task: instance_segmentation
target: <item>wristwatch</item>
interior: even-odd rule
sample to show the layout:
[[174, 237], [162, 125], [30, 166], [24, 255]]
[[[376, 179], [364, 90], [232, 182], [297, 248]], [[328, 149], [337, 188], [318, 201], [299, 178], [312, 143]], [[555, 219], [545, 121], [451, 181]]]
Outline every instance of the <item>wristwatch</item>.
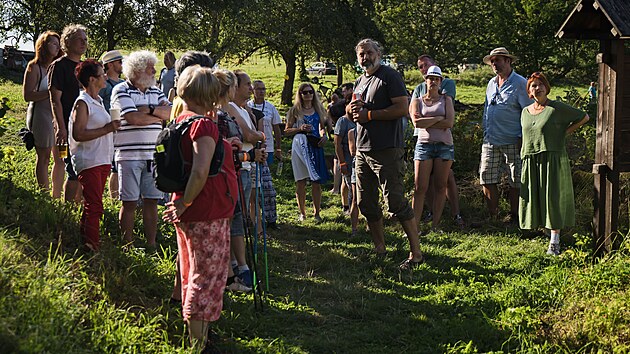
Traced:
[[155, 110], [155, 106], [151, 104], [148, 105], [149, 109], [149, 115], [153, 115], [153, 114]]

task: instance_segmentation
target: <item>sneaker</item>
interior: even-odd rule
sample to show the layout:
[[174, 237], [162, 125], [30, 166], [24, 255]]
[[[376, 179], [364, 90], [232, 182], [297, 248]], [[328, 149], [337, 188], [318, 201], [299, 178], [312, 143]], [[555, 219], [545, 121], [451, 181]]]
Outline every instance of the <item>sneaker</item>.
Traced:
[[465, 223], [461, 215], [462, 214], [457, 214], [456, 216], [455, 214], [454, 220], [455, 224], [460, 228], [464, 228], [465, 227]]
[[342, 208], [343, 214], [347, 216], [350, 215], [350, 210], [349, 206], [343, 206]]
[[252, 291], [252, 288], [244, 284], [240, 278], [235, 276], [232, 282], [226, 286], [226, 290], [236, 292], [248, 292]]
[[306, 218], [304, 214], [300, 214], [298, 218], [298, 222], [303, 222], [305, 219]]
[[432, 212], [426, 212], [426, 213], [422, 221], [426, 223], [430, 222], [431, 220], [432, 222]]
[[560, 253], [560, 244], [550, 243], [548, 247], [548, 249], [546, 253], [547, 255], [558, 256]]
[[316, 214], [314, 217], [315, 224], [316, 223], [318, 224], [323, 222], [323, 220], [319, 214]]
[[238, 279], [246, 286], [251, 288], [253, 285], [252, 275], [251, 270], [248, 269], [237, 274], [236, 279]]

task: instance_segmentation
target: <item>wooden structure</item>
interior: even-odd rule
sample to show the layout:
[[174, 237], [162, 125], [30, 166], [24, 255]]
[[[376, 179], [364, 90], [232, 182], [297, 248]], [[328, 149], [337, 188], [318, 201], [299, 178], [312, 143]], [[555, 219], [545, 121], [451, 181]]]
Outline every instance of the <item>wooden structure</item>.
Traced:
[[580, 0], [556, 34], [560, 38], [583, 40], [600, 40], [600, 49], [596, 59], [599, 69], [598, 89], [597, 136], [595, 158], [593, 167], [595, 191], [593, 228], [596, 254], [600, 255], [611, 250], [613, 238], [617, 231], [619, 212], [619, 172], [630, 172], [630, 52], [626, 48], [626, 43], [630, 36], [630, 0]]

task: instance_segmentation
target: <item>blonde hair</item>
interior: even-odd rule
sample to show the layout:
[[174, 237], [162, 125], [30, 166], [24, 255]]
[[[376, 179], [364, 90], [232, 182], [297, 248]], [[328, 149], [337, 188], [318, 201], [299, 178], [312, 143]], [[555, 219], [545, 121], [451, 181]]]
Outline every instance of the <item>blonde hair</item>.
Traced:
[[198, 65], [194, 65], [186, 68], [179, 77], [177, 84], [177, 95], [187, 104], [194, 104], [208, 109], [213, 111], [219, 97], [220, 85], [219, 80], [214, 76], [211, 68], [202, 67]]
[[231, 87], [237, 87], [237, 76], [232, 71], [225, 69], [220, 69], [218, 68], [213, 71], [213, 73], [218, 80], [220, 85], [220, 89], [218, 95], [219, 100], [228, 96]]
[[68, 52], [68, 48], [67, 44], [77, 32], [82, 31], [86, 33], [87, 36], [87, 29], [85, 26], [78, 24], [71, 24], [64, 27], [64, 28], [61, 35], [61, 40], [60, 44], [63, 51], [67, 53]]
[[297, 122], [300, 118], [304, 116], [304, 110], [302, 97], [301, 93], [304, 88], [309, 87], [313, 90], [313, 96], [312, 105], [316, 112], [318, 113], [320, 122], [320, 128], [323, 128], [327, 120], [327, 116], [326, 111], [319, 98], [317, 93], [313, 87], [310, 83], [301, 83], [296, 92], [294, 100], [294, 104], [289, 110], [287, 114], [288, 123], [293, 123]]

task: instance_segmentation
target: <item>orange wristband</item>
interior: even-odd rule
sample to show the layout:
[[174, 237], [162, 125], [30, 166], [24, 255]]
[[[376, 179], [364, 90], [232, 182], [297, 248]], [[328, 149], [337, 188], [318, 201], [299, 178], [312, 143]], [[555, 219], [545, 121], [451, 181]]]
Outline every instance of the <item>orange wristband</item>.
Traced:
[[372, 111], [370, 110], [369, 109], [367, 113], [368, 121], [371, 121], [372, 119], [371, 115]]
[[340, 166], [345, 166], [348, 164], [345, 162], [341, 163], [340, 162]]
[[188, 203], [184, 202], [182, 198], [182, 204], [186, 207], [188, 207], [192, 205], [193, 203], [192, 201]]

